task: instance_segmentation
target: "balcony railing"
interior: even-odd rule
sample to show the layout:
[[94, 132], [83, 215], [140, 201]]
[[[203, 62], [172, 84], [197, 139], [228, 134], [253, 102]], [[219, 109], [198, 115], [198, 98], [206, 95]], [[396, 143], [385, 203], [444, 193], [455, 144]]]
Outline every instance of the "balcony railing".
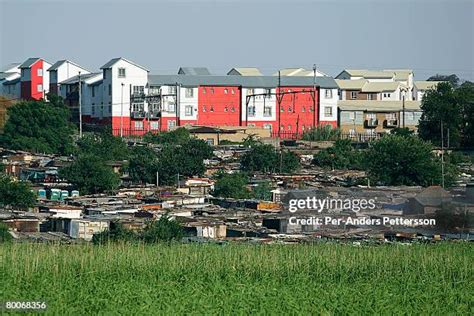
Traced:
[[161, 117], [161, 110], [151, 110], [147, 113], [149, 114], [149, 118], [152, 119], [160, 119]]
[[385, 120], [384, 123], [384, 127], [387, 128], [394, 128], [398, 126], [398, 121], [395, 119], [391, 119], [389, 120]]
[[131, 113], [131, 117], [134, 119], [142, 119], [146, 118], [146, 112], [144, 111], [132, 111]]
[[374, 128], [378, 126], [378, 120], [376, 119], [366, 119], [364, 123], [365, 127], [368, 128]]

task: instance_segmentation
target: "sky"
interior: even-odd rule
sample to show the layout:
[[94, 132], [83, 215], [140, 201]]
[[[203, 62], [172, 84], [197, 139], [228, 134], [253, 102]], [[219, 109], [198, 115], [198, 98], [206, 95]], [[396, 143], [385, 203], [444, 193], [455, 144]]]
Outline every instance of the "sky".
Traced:
[[273, 74], [278, 68], [301, 67], [311, 69], [314, 63], [323, 72], [335, 76], [344, 69], [413, 69], [417, 80], [423, 80], [434, 74], [456, 74], [463, 79], [474, 81], [474, 0], [273, 0], [181, 0], [175, 1], [127, 0], [69, 0], [0, 0], [0, 65], [22, 61], [29, 57], [42, 57], [52, 63], [60, 59], [69, 59], [94, 72], [113, 57], [124, 57], [146, 67], [154, 74], [175, 74], [180, 66], [207, 66], [213, 74], [224, 74], [233, 67], [259, 67], [264, 74]]

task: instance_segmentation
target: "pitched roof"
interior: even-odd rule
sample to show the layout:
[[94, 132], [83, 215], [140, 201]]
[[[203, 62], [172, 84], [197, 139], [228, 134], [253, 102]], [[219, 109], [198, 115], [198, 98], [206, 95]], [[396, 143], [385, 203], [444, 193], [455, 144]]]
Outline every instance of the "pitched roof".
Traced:
[[425, 206], [440, 206], [444, 202], [452, 200], [451, 194], [440, 186], [430, 186], [415, 196], [415, 199], [421, 204]]
[[384, 72], [393, 72], [394, 74], [394, 79], [397, 81], [404, 81], [408, 80], [409, 75], [412, 74], [413, 74], [413, 70], [407, 69], [385, 69]]
[[401, 84], [398, 82], [367, 82], [362, 88], [362, 92], [374, 92], [395, 91]]
[[67, 60], [59, 60], [46, 70], [48, 71], [52, 71], [56, 70], [62, 65], [66, 63], [69, 63], [73, 65], [82, 69], [86, 70], [86, 69], [79, 65], [71, 61]]
[[[251, 88], [274, 88], [278, 86], [278, 77], [272, 76], [224, 76], [206, 75], [202, 76], [182, 75], [150, 75], [148, 76], [150, 86], [174, 85], [177, 84], [184, 86], [194, 87], [202, 85], [217, 86], [239, 86]], [[291, 86], [295, 87], [300, 86], [313, 87], [313, 77], [291, 77], [282, 77], [280, 82], [281, 86]], [[332, 89], [337, 89], [338, 87], [335, 81], [332, 77], [316, 77], [316, 85], [323, 88]]]
[[20, 63], [10, 63], [10, 64], [3, 66], [0, 70], [0, 72], [9, 72], [13, 69], [19, 68], [18, 67], [22, 64]]
[[347, 80], [337, 79], [335, 80], [341, 90], [361, 90], [364, 85], [368, 82], [366, 79], [351, 80]]
[[437, 86], [441, 81], [416, 81], [415, 80], [414, 85], [418, 90], [426, 90], [435, 89]]
[[178, 74], [183, 75], [212, 75], [206, 67], [180, 67], [178, 71]]
[[[338, 108], [343, 111], [355, 111], [378, 112], [386, 112], [401, 111], [403, 108], [403, 101], [391, 101], [369, 100], [338, 100]], [[405, 111], [421, 111], [420, 106], [421, 105], [420, 101], [405, 101]]]
[[29, 68], [38, 61], [42, 59], [40, 58], [28, 58], [27, 60], [22, 63], [19, 67], [22, 69], [25, 68]]
[[258, 68], [250, 67], [241, 67], [237, 68], [233, 68], [226, 74], [228, 75], [232, 75], [251, 76], [262, 76], [262, 74]]
[[20, 77], [20, 74], [19, 73], [11, 72], [0, 72], [0, 80], [7, 79], [9, 77], [14, 76], [16, 77]]
[[[100, 80], [102, 79], [102, 73], [89, 73], [91, 74], [87, 74], [81, 75], [81, 81], [83, 82], [89, 79], [96, 77]], [[77, 75], [60, 82], [60, 84], [74, 84], [79, 82], [79, 76]]]
[[394, 73], [391, 71], [377, 71], [362, 69], [345, 69], [344, 71], [348, 73], [351, 77], [361, 77], [370, 79], [371, 78], [383, 78], [387, 79], [392, 78], [394, 77]]
[[114, 65], [121, 60], [122, 60], [131, 64], [135, 66], [144, 69], [142, 70], [150, 71], [144, 67], [126, 59], [122, 57], [117, 57], [119, 58], [114, 58], [112, 59], [101, 67], [99, 68], [102, 69], [108, 69], [112, 67]]
[[[313, 70], [309, 70], [302, 68], [283, 68], [285, 69], [281, 69], [278, 73], [278, 71], [273, 74], [273, 76], [278, 76], [278, 75], [280, 71], [280, 76], [314, 76], [314, 72]], [[328, 76], [328, 75], [318, 70], [316, 70], [316, 76]]]

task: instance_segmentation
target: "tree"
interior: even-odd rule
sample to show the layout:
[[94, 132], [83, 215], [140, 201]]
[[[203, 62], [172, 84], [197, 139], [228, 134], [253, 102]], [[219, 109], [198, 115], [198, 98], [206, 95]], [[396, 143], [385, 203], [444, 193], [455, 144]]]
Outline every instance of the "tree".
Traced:
[[24, 150], [35, 152], [47, 153], [68, 154], [72, 152], [72, 137], [74, 130], [73, 126], [69, 122], [69, 110], [64, 106], [59, 103], [55, 104], [42, 101], [22, 101], [8, 108], [8, 118], [4, 128], [4, 134], [0, 136], [0, 145], [11, 149]]
[[154, 243], [162, 241], [168, 242], [175, 241], [180, 241], [184, 235], [184, 231], [180, 225], [177, 221], [172, 219], [166, 214], [163, 214], [158, 221], [152, 221], [148, 223], [143, 232], [142, 237], [143, 241], [147, 243]]
[[363, 164], [364, 158], [362, 153], [354, 149], [351, 144], [350, 140], [337, 140], [332, 147], [327, 148], [322, 150], [313, 157], [312, 164], [325, 168], [340, 169], [363, 169]]
[[253, 171], [270, 172], [275, 171], [279, 161], [278, 157], [273, 146], [266, 144], [259, 144], [254, 146], [247, 152], [241, 157], [240, 161], [242, 170], [246, 171], [255, 172]]
[[35, 205], [36, 200], [36, 196], [31, 190], [28, 184], [23, 182], [14, 181], [8, 176], [4, 174], [0, 173], [0, 206], [7, 206], [20, 209], [26, 209]]
[[148, 147], [140, 146], [136, 146], [131, 149], [130, 153], [130, 157], [128, 165], [128, 172], [130, 177], [133, 182], [148, 183], [155, 183], [156, 179], [158, 156], [156, 152], [152, 149]]
[[335, 141], [339, 139], [341, 135], [341, 130], [338, 128], [334, 128], [330, 125], [325, 125], [321, 126], [318, 126], [309, 130], [308, 130], [303, 133], [302, 139], [308, 141]]
[[190, 131], [185, 128], [181, 127], [169, 132], [162, 132], [157, 134], [149, 133], [145, 135], [143, 139], [146, 142], [158, 144], [172, 144], [177, 145], [186, 143], [191, 137]]
[[138, 241], [139, 235], [128, 229], [124, 228], [122, 224], [116, 221], [111, 221], [109, 227], [109, 228], [99, 233], [94, 234], [92, 239], [92, 243], [96, 245], [106, 244], [106, 243], [119, 241], [124, 242], [133, 242]]
[[108, 166], [98, 157], [91, 155], [81, 155], [70, 165], [64, 168], [59, 171], [59, 176], [76, 185], [82, 194], [95, 194], [113, 190], [117, 188], [119, 184], [119, 176], [113, 172], [112, 168]]
[[[375, 183], [379, 183], [383, 185], [416, 185], [427, 186], [437, 184], [441, 184], [441, 160], [433, 153], [431, 144], [422, 140], [415, 136], [406, 136], [390, 135], [382, 138], [372, 144], [367, 153], [366, 162], [368, 175]], [[456, 168], [450, 164], [446, 162], [445, 167], [446, 174], [445, 181], [447, 185], [451, 184], [455, 179], [457, 172]]]
[[259, 200], [270, 201], [272, 200], [272, 195], [270, 181], [265, 181], [258, 183], [253, 189], [253, 197]]
[[390, 133], [393, 135], [406, 136], [410, 136], [414, 134], [414, 131], [406, 127], [402, 128], [399, 127], [397, 128], [392, 129]]
[[285, 173], [292, 173], [300, 168], [300, 160], [298, 156], [293, 152], [289, 151], [283, 151], [285, 152], [280, 152], [281, 157], [281, 161], [280, 168], [281, 168], [280, 172]]
[[129, 151], [127, 145], [122, 138], [114, 136], [109, 132], [103, 132], [99, 134], [85, 134], [82, 138], [78, 140], [77, 144], [78, 148], [77, 153], [79, 155], [92, 155], [104, 161], [111, 161], [124, 160], [128, 159], [129, 155]]
[[433, 76], [432, 75], [429, 79], [428, 77], [428, 81], [442, 81], [449, 82], [452, 86], [456, 88], [458, 86], [459, 82], [459, 78], [455, 74], [447, 75], [443, 75], [437, 74]]
[[242, 199], [250, 198], [251, 195], [249, 190], [247, 188], [248, 180], [247, 176], [241, 173], [228, 174], [220, 173], [214, 186], [213, 195], [219, 197]]
[[419, 122], [419, 126], [418, 133], [422, 139], [431, 141], [434, 145], [439, 146], [441, 145], [441, 123], [443, 126], [443, 130], [446, 146], [448, 132], [449, 130], [449, 140], [450, 146], [459, 146], [461, 139], [461, 133], [462, 117], [461, 110], [455, 91], [450, 83], [442, 82], [437, 85], [435, 90], [429, 90], [424, 94], [421, 106], [423, 113]]
[[460, 107], [462, 119], [462, 123], [461, 132], [463, 137], [462, 140], [462, 146], [467, 147], [474, 148], [474, 83], [470, 82], [464, 82], [456, 91], [457, 99]]
[[457, 231], [469, 230], [473, 223], [474, 217], [466, 210], [461, 209], [463, 208], [458, 208], [453, 205], [449, 203], [443, 203], [440, 209], [435, 212], [436, 226], [446, 232], [458, 230]]

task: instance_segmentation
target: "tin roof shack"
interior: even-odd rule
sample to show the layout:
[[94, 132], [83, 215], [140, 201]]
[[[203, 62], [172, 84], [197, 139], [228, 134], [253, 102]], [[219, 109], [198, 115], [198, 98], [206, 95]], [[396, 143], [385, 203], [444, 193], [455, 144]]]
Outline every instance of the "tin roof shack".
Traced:
[[40, 219], [31, 217], [29, 218], [15, 218], [9, 219], [2, 221], [12, 230], [18, 232], [38, 232], [40, 231], [39, 226], [40, 228]]
[[451, 194], [440, 186], [432, 186], [425, 189], [414, 197], [413, 198], [409, 198], [405, 208], [404, 207], [403, 214], [405, 215], [428, 214], [435, 214], [437, 210], [440, 210], [443, 204], [450, 203], [453, 201]]
[[83, 239], [87, 241], [91, 241], [94, 234], [99, 233], [109, 228], [109, 221], [97, 219], [71, 219], [69, 229], [69, 233], [68, 231], [69, 236], [75, 239]]
[[65, 218], [74, 219], [81, 218], [83, 212], [82, 208], [78, 207], [69, 206], [63, 205], [47, 205], [43, 206], [40, 206], [40, 212], [46, 213], [50, 213], [52, 218]]
[[192, 236], [210, 239], [225, 239], [227, 235], [227, 226], [222, 223], [211, 223], [203, 222], [197, 221], [199, 222], [190, 222], [185, 224], [183, 228], [187, 234]]
[[208, 196], [213, 189], [214, 187], [214, 181], [211, 180], [207, 178], [192, 178], [184, 181], [182, 187], [178, 188], [178, 192], [191, 196]]

